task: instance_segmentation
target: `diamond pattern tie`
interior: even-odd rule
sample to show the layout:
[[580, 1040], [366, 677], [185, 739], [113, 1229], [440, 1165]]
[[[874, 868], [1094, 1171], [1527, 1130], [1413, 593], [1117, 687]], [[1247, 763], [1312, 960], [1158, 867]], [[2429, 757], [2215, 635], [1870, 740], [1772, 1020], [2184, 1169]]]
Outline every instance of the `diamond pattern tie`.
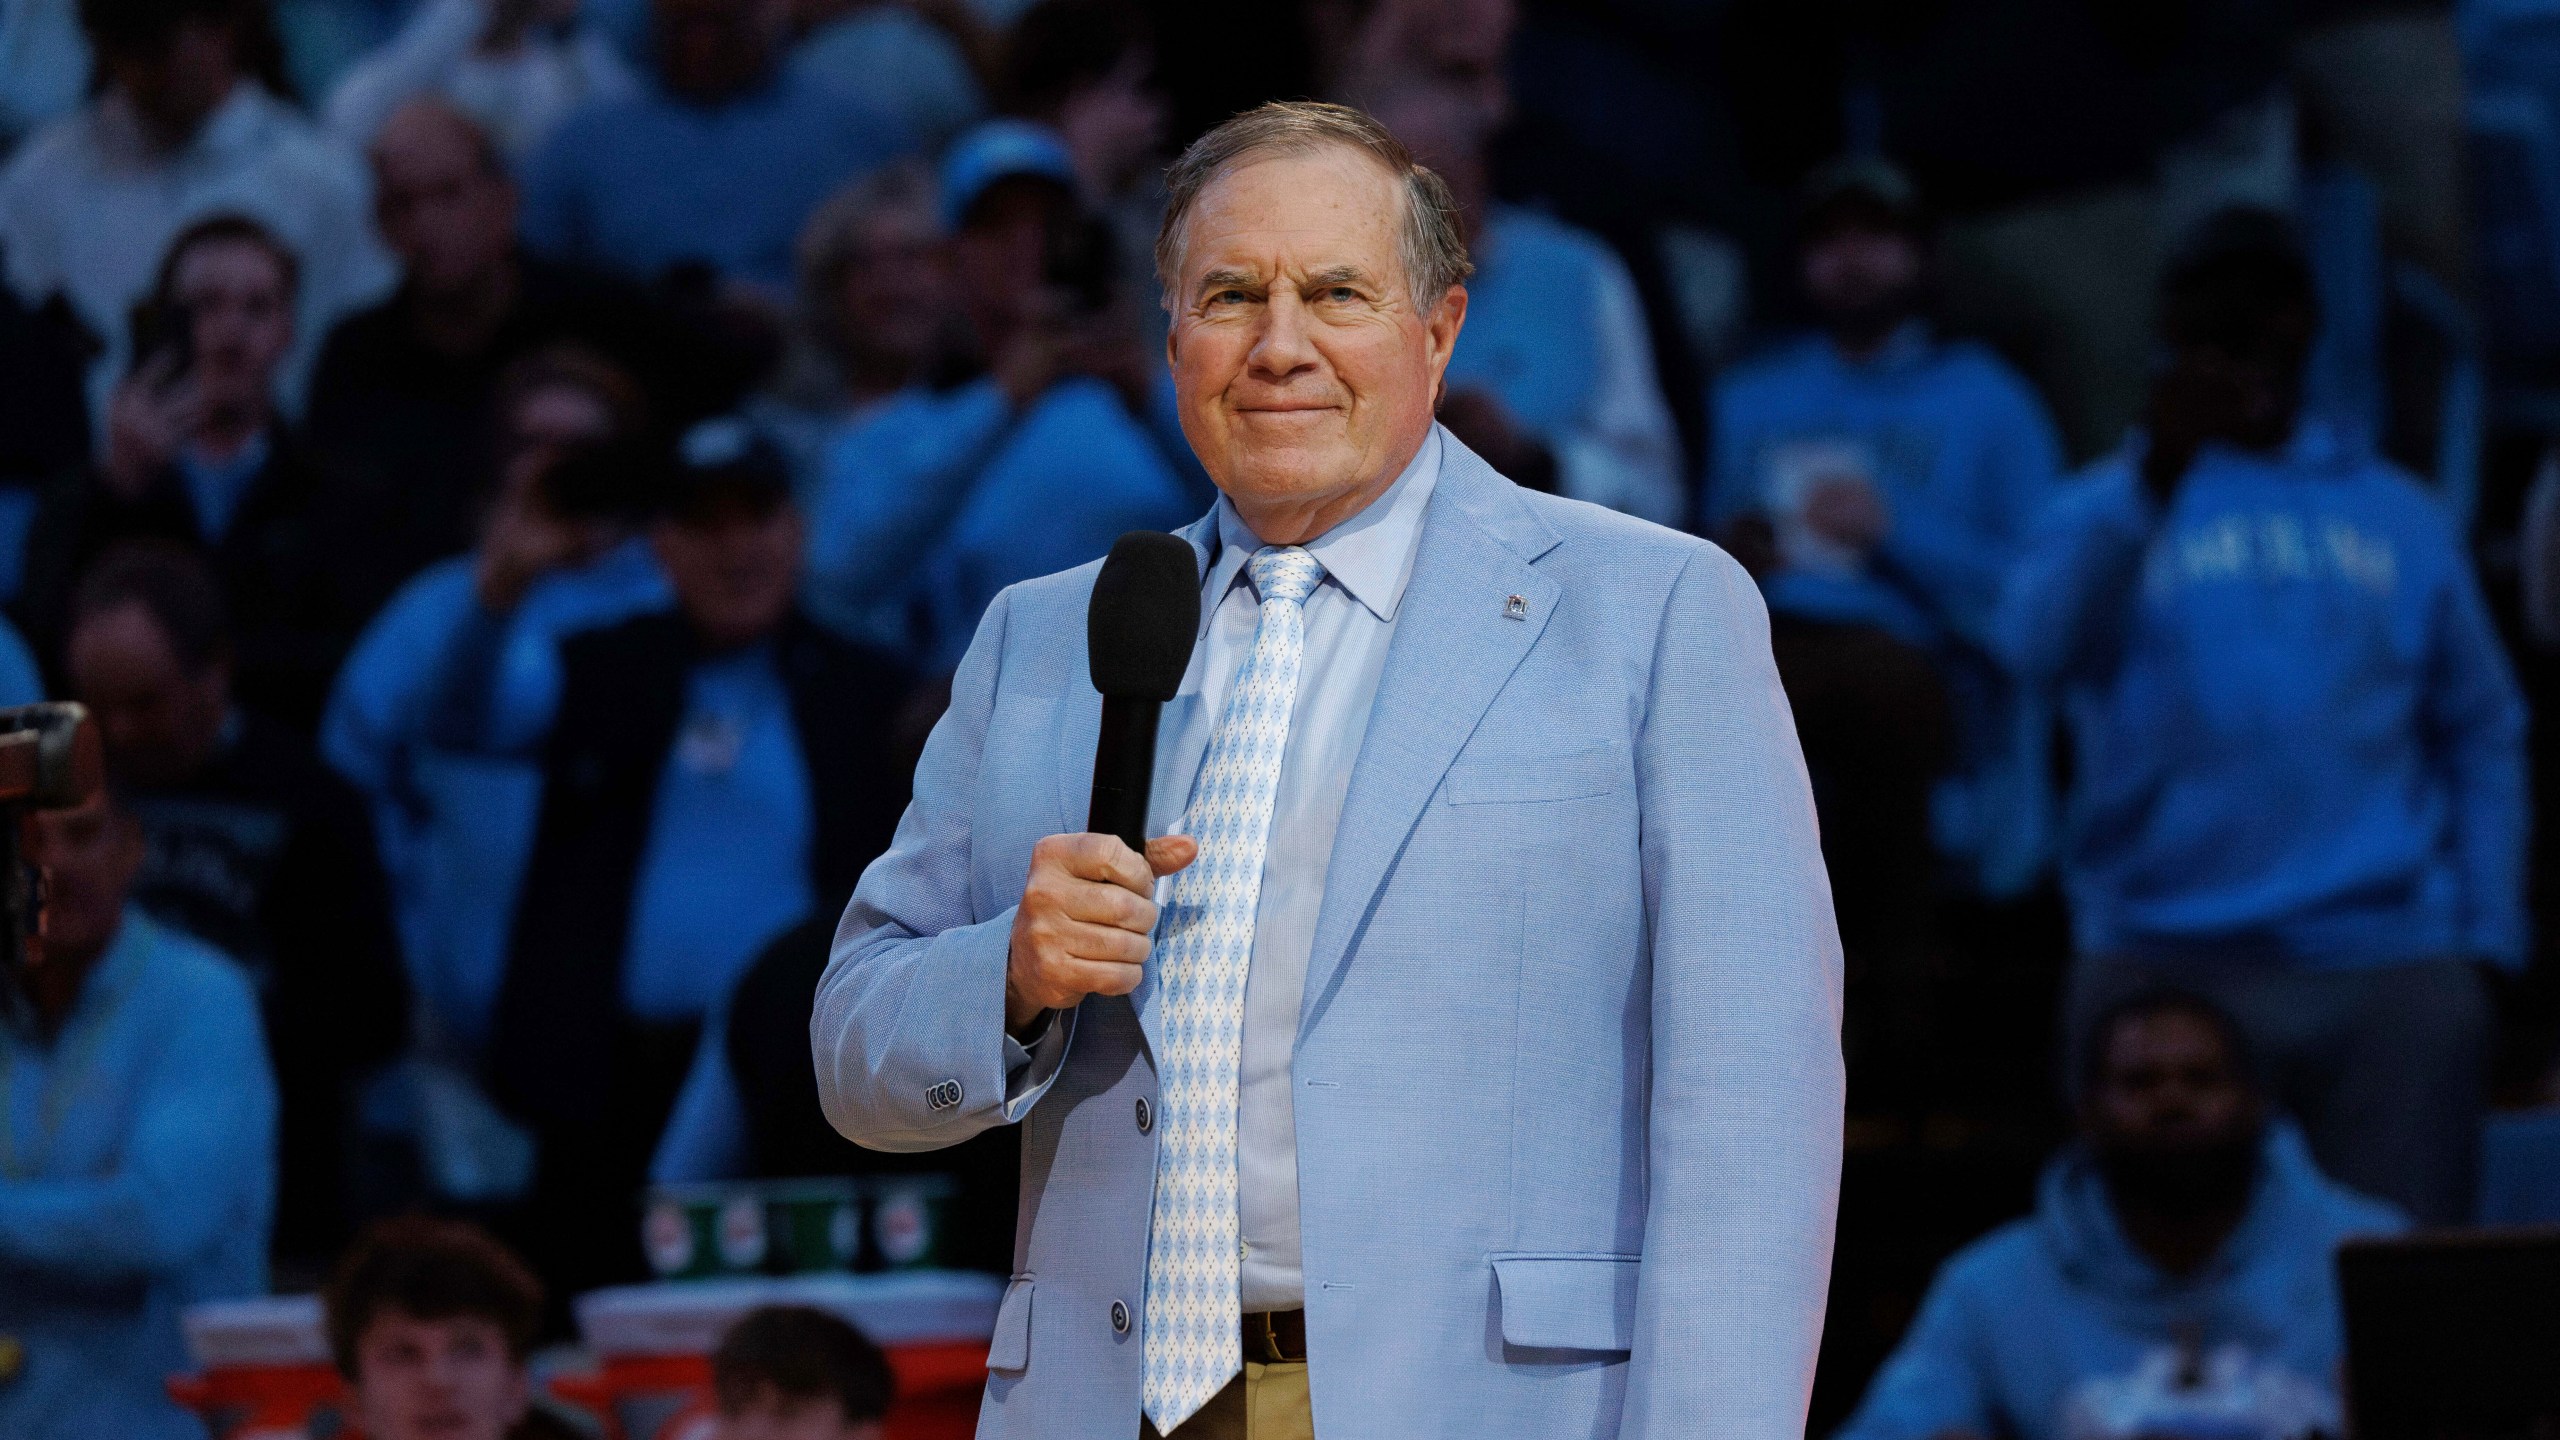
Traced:
[[1325, 571], [1303, 548], [1263, 548], [1247, 563], [1261, 606], [1256, 634], [1208, 746], [1186, 818], [1200, 854], [1173, 882], [1156, 945], [1162, 1048], [1158, 1061], [1162, 1115], [1144, 1301], [1144, 1411], [1160, 1433], [1169, 1434], [1217, 1393], [1241, 1367], [1237, 1182], [1237, 1115], [1243, 1007], [1267, 837], [1298, 684], [1304, 637], [1302, 605]]

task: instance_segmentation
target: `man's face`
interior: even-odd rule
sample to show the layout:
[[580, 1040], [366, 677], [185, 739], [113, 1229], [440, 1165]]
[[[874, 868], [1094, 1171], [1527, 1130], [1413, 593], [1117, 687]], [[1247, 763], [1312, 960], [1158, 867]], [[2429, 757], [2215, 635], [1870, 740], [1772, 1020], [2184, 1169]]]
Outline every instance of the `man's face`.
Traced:
[[110, 85], [125, 96], [145, 126], [162, 145], [172, 148], [187, 141], [225, 100], [239, 79], [236, 32], [228, 22], [196, 15], [180, 20], [162, 44], [130, 51], [108, 51], [100, 61]]
[[877, 1421], [848, 1421], [841, 1404], [832, 1396], [790, 1396], [768, 1386], [760, 1388], [743, 1406], [722, 1409], [715, 1440], [878, 1440], [882, 1428]]
[[500, 484], [510, 494], [520, 494], [573, 448], [612, 439], [615, 426], [614, 415], [604, 400], [580, 385], [548, 384], [525, 391], [500, 420]]
[[409, 283], [426, 295], [449, 294], [476, 286], [505, 264], [513, 250], [518, 198], [511, 182], [493, 171], [457, 117], [435, 104], [405, 106], [388, 121], [372, 149], [377, 223], [385, 242], [402, 260]]
[[1921, 248], [1907, 232], [1881, 224], [1839, 223], [1810, 239], [1801, 260], [1804, 284], [1815, 309], [1831, 326], [1860, 332], [1880, 330], [1905, 318], [1918, 294], [1923, 265]]
[[717, 102], [752, 87], [767, 75], [789, 19], [789, 0], [654, 0], [653, 11], [657, 62], [662, 80], [673, 93], [698, 101]]
[[1021, 175], [997, 180], [972, 204], [952, 245], [953, 273], [980, 344], [991, 351], [1039, 312], [1048, 286], [1048, 257], [1051, 238], [1066, 221], [1074, 201], [1059, 184], [1044, 177]]
[[859, 228], [837, 298], [843, 332], [856, 352], [913, 367], [929, 358], [943, 326], [950, 288], [947, 254], [927, 215], [893, 212], [868, 218]]
[[386, 1308], [373, 1319], [358, 1342], [353, 1390], [362, 1430], [372, 1440], [501, 1440], [527, 1413], [531, 1395], [526, 1372], [509, 1351], [503, 1327], [488, 1318], [467, 1316], [424, 1321]]
[[266, 246], [249, 240], [227, 239], [198, 243], [187, 251], [173, 275], [172, 295], [191, 317], [195, 350], [194, 375], [205, 404], [214, 411], [259, 411], [272, 403], [276, 376], [294, 341], [293, 297], [282, 264]]
[[705, 515], [661, 521], [655, 528], [653, 542], [686, 617], [703, 641], [716, 650], [752, 643], [771, 633], [789, 609], [797, 582], [803, 527], [797, 508], [785, 502], [763, 510], [745, 503], [718, 503]]
[[2101, 1168], [2121, 1201], [2176, 1212], [2241, 1204], [2253, 1179], [2265, 1112], [2259, 1095], [2221, 1031], [2202, 1017], [2176, 1008], [2130, 1016], [2110, 1028], [2103, 1060], [2083, 1104], [2083, 1126]]
[[37, 812], [28, 823], [28, 860], [43, 871], [46, 888], [42, 922], [42, 948], [46, 963], [83, 966], [94, 960], [114, 938], [129, 889], [143, 859], [143, 842], [137, 823], [101, 791], [77, 809]]
[[194, 775], [213, 754], [229, 711], [229, 668], [218, 660], [192, 671], [173, 650], [161, 626], [141, 603], [126, 603], [89, 615], [72, 628], [65, 647], [73, 690], [96, 722], [110, 771], [120, 782], [145, 788], [180, 783]]
[[1401, 183], [1364, 154], [1333, 145], [1312, 153], [1254, 160], [1205, 187], [1185, 222], [1168, 349], [1184, 433], [1211, 476], [1246, 516], [1298, 517], [1262, 539], [1293, 544], [1321, 533], [1381, 493], [1423, 443], [1465, 311], [1465, 291], [1453, 285], [1428, 314], [1416, 310], [1397, 244], [1404, 203]]

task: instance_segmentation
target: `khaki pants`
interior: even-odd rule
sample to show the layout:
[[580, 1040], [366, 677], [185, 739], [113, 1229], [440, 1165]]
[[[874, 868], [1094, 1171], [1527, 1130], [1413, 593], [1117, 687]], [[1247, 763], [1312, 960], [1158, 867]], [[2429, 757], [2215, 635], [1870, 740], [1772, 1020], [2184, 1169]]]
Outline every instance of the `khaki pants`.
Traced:
[[[1303, 1362], [1269, 1364], [1246, 1362], [1241, 1374], [1175, 1431], [1171, 1440], [1314, 1440], [1307, 1365]], [[1141, 1419], [1141, 1440], [1162, 1440], [1152, 1423]]]

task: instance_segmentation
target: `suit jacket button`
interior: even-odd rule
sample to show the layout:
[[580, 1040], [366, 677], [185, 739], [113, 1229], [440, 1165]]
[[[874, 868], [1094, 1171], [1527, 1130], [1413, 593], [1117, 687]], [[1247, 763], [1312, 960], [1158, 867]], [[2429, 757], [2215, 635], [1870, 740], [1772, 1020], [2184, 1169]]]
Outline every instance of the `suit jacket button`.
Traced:
[[1135, 1101], [1135, 1118], [1137, 1128], [1141, 1134], [1151, 1133], [1153, 1119], [1152, 1108], [1148, 1099], [1142, 1096]]
[[1126, 1334], [1130, 1327], [1130, 1315], [1126, 1304], [1116, 1299], [1110, 1306], [1109, 1314], [1111, 1326], [1116, 1334]]

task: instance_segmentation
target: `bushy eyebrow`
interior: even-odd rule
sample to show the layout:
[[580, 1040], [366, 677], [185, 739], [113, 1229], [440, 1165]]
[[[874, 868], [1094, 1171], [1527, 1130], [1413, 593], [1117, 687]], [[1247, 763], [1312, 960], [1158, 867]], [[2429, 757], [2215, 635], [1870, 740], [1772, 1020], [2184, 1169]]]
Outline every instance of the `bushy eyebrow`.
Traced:
[[1198, 293], [1207, 294], [1230, 288], [1260, 289], [1264, 283], [1262, 277], [1255, 272], [1239, 268], [1220, 268], [1207, 271], [1198, 282]]
[[1311, 278], [1312, 288], [1325, 288], [1343, 285], [1365, 287], [1368, 283], [1368, 274], [1357, 266], [1345, 264], [1331, 267], [1314, 274]]

